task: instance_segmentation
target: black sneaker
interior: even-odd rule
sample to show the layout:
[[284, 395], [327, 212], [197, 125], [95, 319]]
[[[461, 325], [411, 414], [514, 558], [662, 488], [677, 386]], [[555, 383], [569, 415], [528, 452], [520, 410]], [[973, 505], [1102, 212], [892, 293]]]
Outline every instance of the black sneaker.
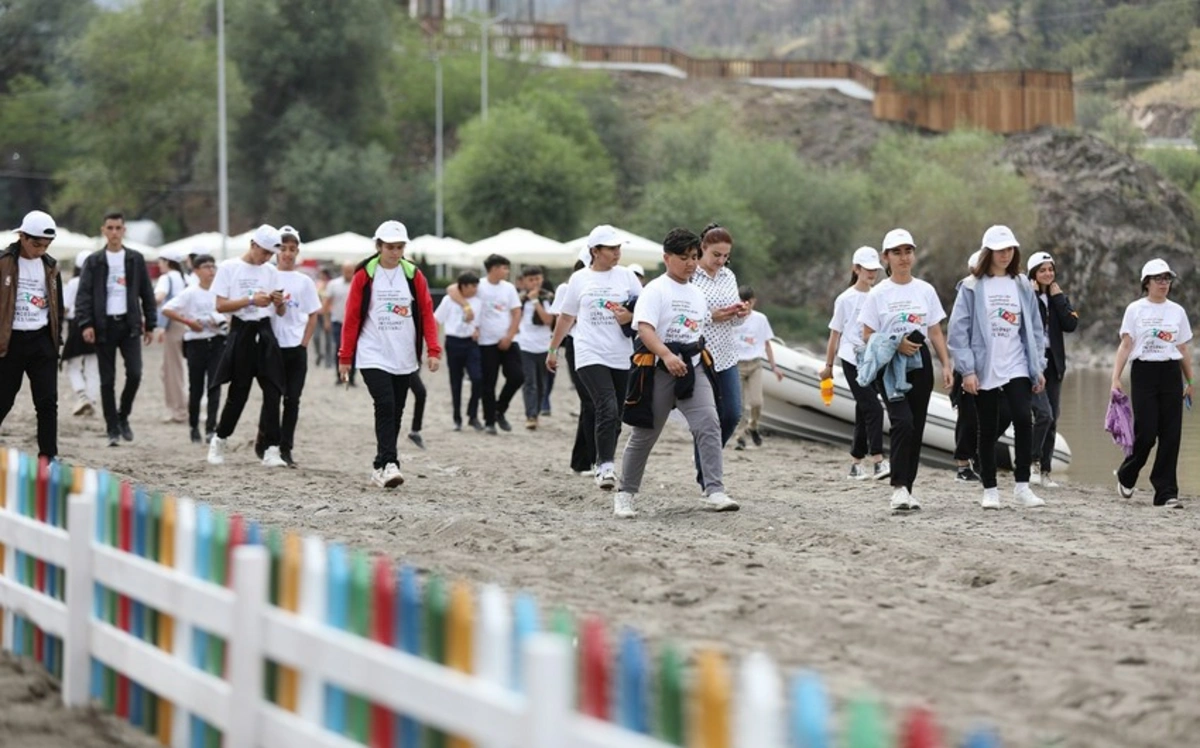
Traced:
[[550, 417], [551, 415], [551, 410], [549, 409], [544, 409], [540, 411], [540, 416], [545, 417]]
[[280, 449], [280, 455], [282, 459], [286, 464], [288, 468], [296, 468], [297, 466], [293, 459], [292, 454], [290, 450], [284, 450]]
[[129, 442], [133, 441], [134, 435], [127, 418], [119, 421], [120, 435], [123, 440]]
[[497, 429], [495, 425], [489, 425], [485, 427], [485, 432], [490, 435], [497, 435], [498, 433]]
[[746, 447], [746, 441], [741, 437], [737, 437], [735, 445], [735, 451], [743, 451]]
[[462, 424], [461, 420], [455, 420], [454, 423], [453, 431], [458, 432], [462, 432]]
[[107, 435], [107, 447], [116, 447], [120, 446], [120, 435], [116, 433], [111, 433]]
[[418, 432], [410, 432], [408, 435], [408, 439], [417, 446], [420, 450], [425, 450], [425, 446], [421, 434]]
[[471, 417], [468, 423], [474, 430], [479, 431], [484, 431], [485, 427], [482, 422], [481, 423], [477, 417]]
[[969, 466], [961, 466], [957, 468], [956, 476], [955, 480], [961, 482], [979, 482], [980, 478], [976, 472]]
[[203, 443], [201, 435], [198, 427], [192, 427], [190, 430], [190, 438], [192, 443], [197, 444]]
[[757, 429], [749, 430], [749, 434], [753, 443], [757, 447], [761, 447], [763, 442], [761, 435]]
[[503, 414], [497, 414], [496, 419], [496, 423], [500, 429], [506, 432], [511, 432], [512, 428], [506, 418]]

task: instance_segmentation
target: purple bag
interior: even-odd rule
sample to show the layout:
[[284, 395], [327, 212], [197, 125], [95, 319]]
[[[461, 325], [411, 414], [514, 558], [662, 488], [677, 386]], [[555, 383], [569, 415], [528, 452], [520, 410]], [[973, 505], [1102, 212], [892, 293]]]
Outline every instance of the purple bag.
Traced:
[[1122, 448], [1126, 457], [1132, 454], [1134, 441], [1133, 415], [1129, 398], [1124, 392], [1114, 389], [1111, 393], [1110, 401], [1105, 418], [1105, 431], [1111, 434], [1114, 443]]

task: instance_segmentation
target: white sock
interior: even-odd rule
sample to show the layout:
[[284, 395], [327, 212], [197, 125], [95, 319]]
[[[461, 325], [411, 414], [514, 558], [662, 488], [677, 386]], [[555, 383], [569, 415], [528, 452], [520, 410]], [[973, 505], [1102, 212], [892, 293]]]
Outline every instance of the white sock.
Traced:
[[610, 461], [601, 464], [597, 467], [598, 472], [602, 473], [608, 470], [615, 470], [615, 463]]
[[999, 496], [998, 487], [993, 487], [991, 488], [985, 488], [985, 495], [989, 498], [993, 498], [998, 500]]
[[1029, 482], [1017, 482], [1014, 487], [1014, 492], [1020, 492], [1024, 489], [1025, 490], [1029, 490]]

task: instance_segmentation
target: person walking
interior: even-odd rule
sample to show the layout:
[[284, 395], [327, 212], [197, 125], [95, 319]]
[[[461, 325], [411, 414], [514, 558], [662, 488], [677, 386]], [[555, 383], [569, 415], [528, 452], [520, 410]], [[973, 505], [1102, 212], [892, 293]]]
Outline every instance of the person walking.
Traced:
[[[821, 380], [832, 379], [835, 358], [839, 361], [855, 400], [855, 421], [850, 452], [853, 461], [848, 474], [849, 479], [882, 479], [890, 476], [890, 465], [883, 455], [883, 409], [876, 389], [858, 384], [857, 352], [863, 345], [859, 314], [882, 267], [877, 250], [867, 245], [855, 250], [852, 259], [852, 270], [849, 287], [835, 299], [833, 316], [828, 326], [830, 330], [825, 359], [825, 365], [818, 374]], [[869, 455], [873, 464], [869, 471], [861, 462]]]
[[452, 414], [455, 431], [462, 431], [462, 389], [464, 374], [470, 380], [470, 390], [467, 410], [468, 424], [477, 431], [484, 431], [484, 426], [478, 419], [478, 408], [481, 395], [482, 377], [481, 359], [478, 344], [479, 329], [478, 324], [482, 309], [477, 293], [480, 280], [477, 274], [467, 271], [457, 277], [456, 284], [465, 301], [461, 304], [457, 303], [447, 295], [442, 298], [435, 313], [435, 318], [442, 325], [452, 400]]
[[573, 336], [576, 373], [593, 407], [596, 470], [594, 480], [601, 490], [612, 491], [616, 486], [615, 457], [630, 369], [633, 310], [643, 289], [634, 274], [619, 264], [623, 240], [611, 225], [599, 225], [589, 233], [584, 257], [588, 266], [572, 274], [568, 283], [546, 359], [546, 368], [557, 370], [557, 349], [569, 331]]
[[[216, 273], [216, 263], [212, 255], [202, 254], [193, 258], [193, 274], [198, 281], [163, 306], [163, 315], [175, 324], [185, 329], [183, 340], [184, 352], [188, 367], [188, 420], [191, 442], [198, 444], [211, 442], [216, 431], [220, 405], [220, 388], [217, 382], [217, 371], [226, 342], [229, 324], [227, 318], [216, 310], [216, 297], [211, 287]], [[203, 438], [199, 428], [200, 407], [206, 392], [208, 400]]]
[[[952, 382], [951, 365], [944, 335], [939, 324], [946, 316], [936, 292], [930, 284], [912, 275], [916, 259], [915, 241], [907, 230], [898, 228], [888, 232], [883, 241], [883, 255], [888, 277], [873, 288], [861, 308], [858, 323], [863, 328], [864, 358], [859, 361], [859, 385], [872, 381], [877, 391], [884, 397], [891, 425], [890, 440], [890, 482], [893, 489], [890, 504], [892, 511], [903, 512], [921, 509], [921, 504], [912, 492], [919, 465], [928, 408], [934, 382], [932, 360], [926, 342], [933, 345], [941, 363], [944, 387], [948, 390]], [[866, 355], [876, 355], [888, 348], [889, 341], [894, 355], [904, 356], [906, 373], [900, 382], [888, 381], [889, 372], [884, 368], [864, 382]], [[877, 332], [882, 336], [872, 351], [871, 339]], [[888, 384], [904, 392], [893, 392], [894, 398], [889, 396]]]
[[390, 220], [380, 224], [374, 235], [377, 255], [359, 265], [353, 274], [339, 350], [339, 374], [347, 378], [355, 361], [374, 403], [374, 419], [377, 447], [370, 481], [380, 488], [394, 488], [404, 484], [396, 442], [402, 419], [401, 403], [409, 385], [411, 373], [420, 367], [423, 347], [427, 347], [428, 370], [437, 372], [441, 354], [431, 297], [425, 277], [414, 264], [402, 258], [409, 238], [406, 227], [398, 221]]
[[17, 232], [17, 240], [0, 253], [0, 355], [0, 425], [11, 411], [25, 378], [29, 377], [32, 399], [36, 414], [38, 455], [49, 460], [57, 459], [57, 366], [63, 321], [63, 298], [57, 261], [46, 253], [59, 232], [51, 216], [41, 211], [31, 211], [25, 215]]
[[266, 467], [283, 467], [287, 465], [280, 454], [279, 401], [284, 385], [284, 369], [279, 345], [274, 333], [271, 317], [278, 314], [283, 298], [276, 269], [268, 262], [281, 248], [280, 232], [272, 226], [264, 223], [254, 231], [247, 251], [243, 256], [223, 262], [218, 268], [212, 286], [218, 312], [232, 315], [229, 335], [218, 368], [216, 383], [229, 385], [224, 406], [215, 433], [209, 443], [208, 462], [214, 465], [224, 464], [225, 445], [235, 429], [248, 400], [252, 384], [257, 381], [263, 397], [263, 409], [259, 422], [260, 431], [254, 443], [263, 447], [262, 464]]
[[328, 269], [323, 267], [319, 269], [315, 284], [322, 307], [318, 315], [318, 326], [312, 343], [316, 356], [315, 367], [335, 368], [335, 352], [331, 350], [331, 327], [327, 307], [327, 286], [332, 277]]
[[1115, 357], [1111, 386], [1114, 391], [1122, 391], [1121, 376], [1128, 362], [1132, 361], [1130, 395], [1133, 413], [1134, 449], [1116, 471], [1119, 496], [1132, 499], [1140, 473], [1157, 443], [1157, 450], [1150, 477], [1154, 490], [1153, 505], [1160, 507], [1180, 507], [1177, 468], [1181, 440], [1183, 403], [1190, 405], [1194, 393], [1191, 348], [1192, 330], [1188, 316], [1183, 307], [1168, 298], [1176, 274], [1164, 260], [1156, 258], [1146, 263], [1141, 270], [1142, 297], [1127, 306], [1120, 330], [1121, 341]]
[[[552, 354], [557, 360], [560, 349], [566, 361], [568, 374], [579, 403], [579, 413], [576, 422], [575, 436], [570, 459], [571, 471], [577, 475], [595, 477], [596, 457], [595, 432], [595, 409], [590, 397], [578, 376], [575, 359], [573, 329], [573, 325], [566, 332], [558, 349], [552, 348], [548, 352], [548, 359]], [[566, 291], [569, 284], [565, 282], [556, 287], [555, 298], [549, 311], [557, 317], [561, 312], [562, 304], [566, 297]], [[584, 269], [590, 261], [590, 250], [585, 247], [573, 267], [573, 274]]]
[[[963, 378], [961, 372], [955, 371], [953, 375], [952, 388], [949, 396], [952, 406], [956, 411], [954, 460], [956, 467], [955, 482], [979, 482], [980, 478], [974, 467], [978, 464], [979, 424], [976, 396], [963, 390]], [[983, 251], [975, 250], [967, 261], [968, 277], [972, 277], [973, 271]], [[963, 282], [965, 278], [956, 285], [956, 295]], [[1002, 409], [1006, 409], [1006, 405], [1002, 400], [1001, 405]]]
[[648, 458], [673, 408], [678, 408], [686, 419], [700, 454], [704, 485], [701, 503], [712, 511], [737, 511], [740, 505], [726, 493], [723, 478], [723, 461], [720, 424], [715, 397], [716, 377], [712, 355], [707, 351], [702, 333], [711, 306], [692, 280], [701, 256], [701, 239], [690, 231], [676, 227], [665, 237], [663, 244], [666, 272], [645, 286], [633, 311], [633, 323], [640, 338], [623, 418], [633, 429], [623, 452], [621, 482], [614, 500], [614, 517], [635, 518], [634, 501], [642, 482]]
[[183, 342], [186, 329], [184, 325], [174, 324], [160, 312], [165, 304], [182, 293], [187, 286], [183, 273], [182, 255], [167, 250], [160, 254], [158, 260], [160, 274], [155, 286], [155, 299], [159, 312], [156, 326], [159, 331], [159, 340], [164, 345], [161, 372], [167, 415], [163, 418], [164, 423], [185, 423], [188, 417], [187, 398], [185, 394]]
[[524, 381], [523, 386], [523, 396], [526, 420], [525, 427], [529, 430], [536, 430], [546, 393], [546, 381], [550, 373], [545, 365], [554, 329], [554, 317], [548, 310], [553, 300], [554, 293], [543, 289], [544, 271], [540, 266], [534, 265], [523, 268], [520, 281], [522, 288], [521, 292], [522, 314], [516, 341], [521, 351]]
[[75, 395], [75, 402], [72, 413], [76, 416], [92, 416], [100, 399], [99, 376], [99, 366], [94, 345], [84, 341], [76, 319], [75, 310], [82, 266], [91, 253], [83, 252], [75, 256], [73, 277], [63, 287], [63, 300], [67, 323], [67, 333], [62, 352], [62, 361]]
[[[341, 275], [330, 280], [326, 286], [326, 309], [330, 322], [330, 334], [334, 351], [333, 355], [336, 362], [337, 356], [337, 350], [341, 340], [350, 283], [356, 268], [355, 263], [347, 262], [341, 266]], [[348, 377], [341, 377], [340, 372], [340, 363], [335, 363], [336, 382], [340, 384], [344, 382], [349, 388], [355, 386], [355, 368], [352, 361]]]
[[[706, 346], [713, 355], [718, 383], [717, 401], [721, 426], [721, 442], [723, 447], [732, 436], [742, 415], [742, 409], [738, 360], [737, 331], [749, 315], [750, 309], [741, 301], [736, 276], [727, 266], [732, 252], [733, 238], [727, 229], [713, 222], [701, 232], [702, 256], [691, 281], [702, 292], [708, 304], [710, 320], [705, 327]], [[698, 446], [696, 452], [697, 476], [700, 483], [699, 453]]]
[[1041, 318], [1033, 290], [1023, 275], [1019, 244], [1013, 232], [1006, 225], [989, 226], [982, 239], [982, 253], [971, 274], [961, 282], [950, 319], [949, 346], [957, 370], [963, 377], [963, 391], [976, 397], [979, 421], [978, 449], [983, 489], [981, 505], [985, 510], [1001, 507], [996, 476], [996, 445], [1000, 437], [1000, 400], [1007, 400], [1014, 433], [1014, 498], [1025, 508], [1043, 507], [1045, 502], [1033, 492], [1029, 484], [1033, 442], [1032, 397], [1044, 389], [1044, 346]]
[[[122, 439], [128, 443], [135, 438], [129, 420], [141, 381], [143, 368], [142, 345], [151, 345], [156, 324], [157, 303], [143, 254], [123, 246], [126, 225], [122, 212], [112, 212], [105, 215], [102, 227], [106, 242], [104, 253], [90, 256], [84, 267], [76, 300], [76, 314], [84, 341], [96, 345], [100, 376], [102, 405], [109, 447], [117, 447]], [[116, 360], [119, 351], [124, 364], [125, 381], [118, 404], [115, 392]]]
[[766, 357], [771, 370], [779, 382], [785, 377], [776, 364], [772, 342], [774, 335], [768, 317], [754, 309], [757, 301], [754, 289], [747, 284], [739, 288], [739, 297], [750, 307], [751, 313], [738, 332], [739, 358], [739, 374], [743, 407], [743, 414], [738, 426], [735, 450], [744, 450], [746, 446], [745, 438], [749, 437], [755, 446], [761, 446], [763, 441], [759, 428], [759, 422], [763, 405], [762, 371], [761, 358]]
[[1062, 383], [1066, 368], [1064, 333], [1074, 332], [1078, 325], [1078, 314], [1056, 280], [1056, 268], [1052, 256], [1045, 252], [1035, 252], [1030, 258], [1026, 269], [1037, 298], [1045, 343], [1046, 368], [1044, 374], [1046, 383], [1045, 389], [1034, 397], [1033, 458], [1039, 462], [1040, 471], [1031, 473], [1031, 483], [1048, 488], [1060, 487], [1052, 479], [1051, 475], [1060, 409]]

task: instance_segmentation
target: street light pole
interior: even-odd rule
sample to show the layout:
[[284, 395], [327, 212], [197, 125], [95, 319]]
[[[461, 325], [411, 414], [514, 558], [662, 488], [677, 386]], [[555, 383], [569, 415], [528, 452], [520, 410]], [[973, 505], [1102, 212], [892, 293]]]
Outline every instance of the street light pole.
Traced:
[[481, 36], [481, 58], [480, 62], [481, 76], [481, 104], [480, 117], [483, 122], [487, 122], [488, 112], [488, 81], [489, 35], [489, 26], [502, 22], [507, 18], [505, 14], [500, 14], [489, 18], [472, 19], [464, 16], [463, 20], [480, 25]]
[[443, 135], [444, 125], [443, 75], [440, 49], [435, 55], [436, 105], [435, 167], [436, 181], [436, 236], [441, 239], [444, 235], [444, 139]]
[[224, 0], [217, 0], [218, 81], [218, 175], [219, 211], [219, 229], [221, 236], [221, 260], [227, 259], [228, 254], [227, 240], [229, 231], [228, 182], [227, 126], [226, 93]]

